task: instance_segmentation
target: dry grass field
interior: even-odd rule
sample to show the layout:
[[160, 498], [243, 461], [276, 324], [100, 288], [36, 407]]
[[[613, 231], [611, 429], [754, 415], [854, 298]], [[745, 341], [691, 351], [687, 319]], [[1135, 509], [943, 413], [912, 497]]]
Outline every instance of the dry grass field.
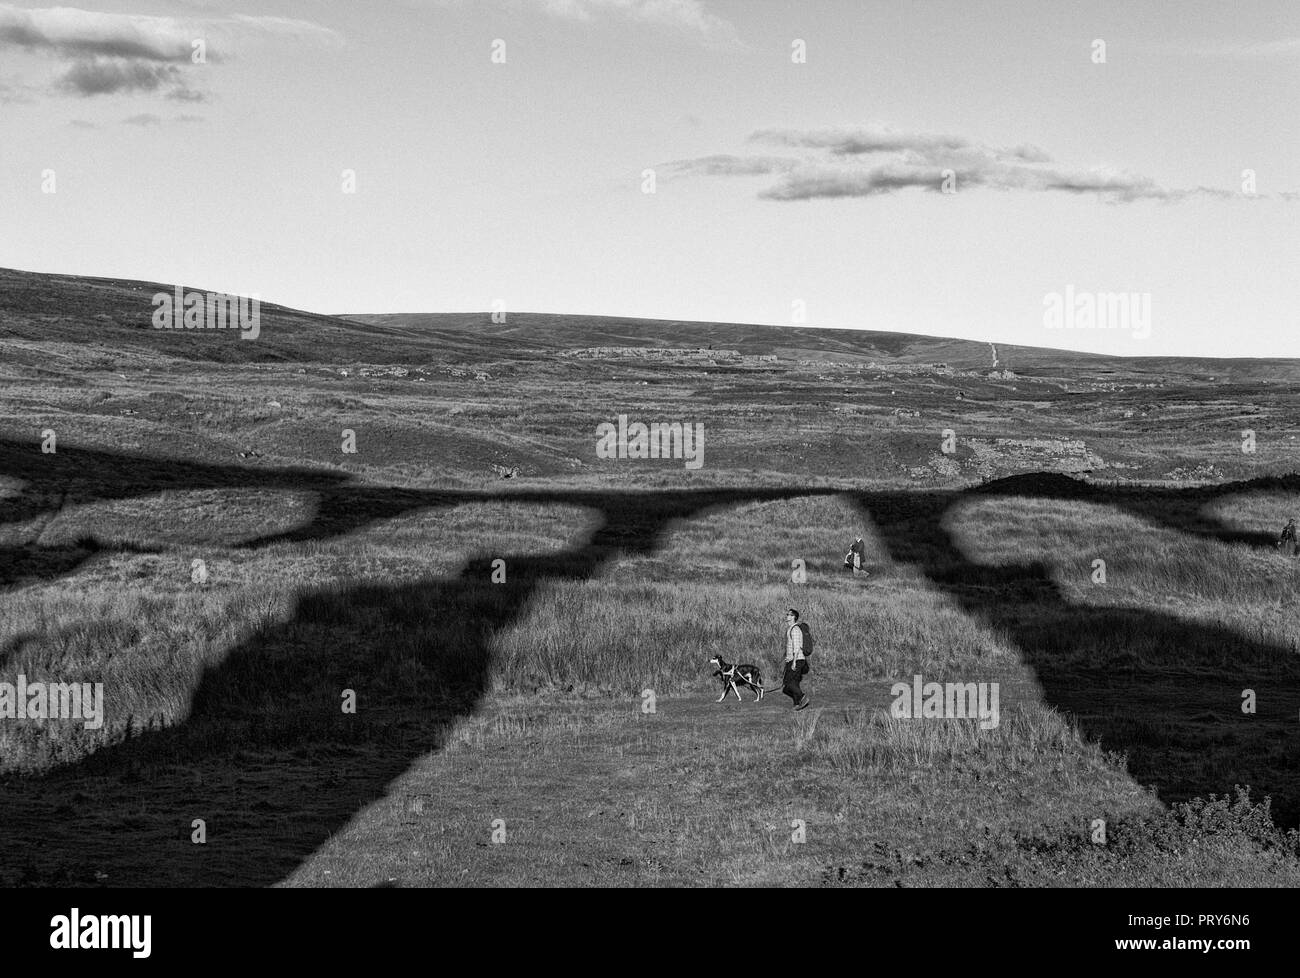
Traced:
[[[537, 317], [325, 317], [264, 306], [261, 337], [149, 329], [149, 284], [0, 273], [0, 680], [104, 683], [105, 724], [0, 719], [0, 885], [421, 885], [1298, 886], [1300, 878], [1300, 561], [1274, 549], [1281, 522], [1300, 511], [1300, 429], [1295, 361], [1122, 360], [1004, 346], [995, 372], [985, 345], [878, 333]], [[795, 713], [781, 693], [718, 704], [709, 656], [755, 663], [777, 681], [785, 608], [800, 608], [816, 638], [807, 711]], [[893, 717], [891, 686], [918, 675], [927, 681], [999, 684], [1000, 723]], [[596, 428], [618, 418], [704, 425], [704, 462], [597, 458]], [[867, 542], [866, 574], [846, 574], [841, 557], [857, 533]]]

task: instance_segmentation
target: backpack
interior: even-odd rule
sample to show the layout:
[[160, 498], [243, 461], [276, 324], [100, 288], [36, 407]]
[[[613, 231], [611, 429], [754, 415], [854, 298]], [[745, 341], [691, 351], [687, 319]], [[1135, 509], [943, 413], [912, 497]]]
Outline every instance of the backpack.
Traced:
[[797, 623], [797, 627], [801, 630], [803, 638], [803, 653], [806, 658], [810, 657], [813, 652], [813, 640], [810, 628], [807, 623], [802, 621]]

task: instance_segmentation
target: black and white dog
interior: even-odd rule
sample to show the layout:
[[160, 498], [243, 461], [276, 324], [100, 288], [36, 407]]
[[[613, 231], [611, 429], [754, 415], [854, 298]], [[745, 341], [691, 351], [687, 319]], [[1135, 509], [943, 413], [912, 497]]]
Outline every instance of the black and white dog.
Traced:
[[738, 700], [741, 699], [738, 689], [738, 684], [752, 689], [756, 693], [755, 700], [761, 700], [765, 692], [760, 671], [756, 666], [749, 664], [729, 664], [719, 656], [714, 656], [709, 663], [717, 667], [713, 675], [721, 678], [722, 686], [722, 694], [717, 703], [725, 700], [729, 692], [734, 692]]

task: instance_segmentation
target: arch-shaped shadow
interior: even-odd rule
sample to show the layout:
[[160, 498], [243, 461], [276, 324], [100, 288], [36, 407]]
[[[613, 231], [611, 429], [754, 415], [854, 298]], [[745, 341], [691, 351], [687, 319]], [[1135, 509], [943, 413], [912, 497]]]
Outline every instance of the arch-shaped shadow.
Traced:
[[[490, 585], [489, 557], [472, 559], [455, 578], [310, 591], [300, 596], [290, 622], [260, 630], [202, 676], [183, 724], [151, 731], [39, 776], [6, 778], [0, 789], [0, 883], [94, 883], [101, 871], [110, 885], [264, 885], [280, 881], [362, 808], [378, 800], [418, 756], [441, 747], [454, 721], [475, 709], [487, 685], [491, 638], [517, 620], [544, 581], [589, 578], [618, 551], [648, 555], [659, 547], [670, 524], [717, 507], [839, 492], [821, 488], [628, 492], [587, 490], [427, 491], [353, 486], [333, 471], [212, 466], [69, 448], [41, 458], [37, 446], [0, 440], [0, 472], [24, 480], [17, 498], [5, 499], [2, 520], [26, 522], [65, 500], [117, 499], [175, 489], [242, 487], [318, 492], [321, 502], [313, 518], [292, 530], [246, 543], [248, 547], [333, 537], [418, 509], [502, 500], [585, 506], [597, 516], [588, 538], [555, 555], [507, 555], [510, 585]], [[1038, 674], [1048, 702], [1076, 714], [1088, 734], [1129, 755], [1130, 771], [1169, 801], [1245, 783], [1273, 795], [1279, 822], [1294, 823], [1300, 810], [1296, 773], [1300, 736], [1286, 719], [1300, 710], [1300, 683], [1294, 653], [1231, 632], [1149, 612], [1071, 606], [1038, 563], [991, 567], [967, 560], [942, 525], [952, 506], [979, 493], [1088, 499], [1127, 510], [1193, 535], [1271, 546], [1266, 534], [1235, 534], [1202, 513], [1207, 501], [1244, 489], [1300, 490], [1300, 478], [1255, 481], [1199, 490], [1111, 490], [1049, 475], [1005, 480], [962, 492], [887, 491], [849, 494], [877, 526], [894, 559], [917, 567], [975, 618], [1005, 630]], [[1244, 686], [1260, 691], [1259, 713], [1251, 719], [1233, 712]], [[1090, 670], [1078, 664], [1096, 652], [1099, 635], [1117, 657]], [[339, 695], [346, 687], [358, 691], [358, 714], [341, 714]], [[1142, 654], [1123, 660], [1122, 636], [1142, 636]], [[208, 823], [208, 844], [191, 844], [191, 821]]]
[[[1271, 795], [1275, 820], [1288, 828], [1300, 822], [1300, 663], [1296, 649], [1259, 641], [1227, 627], [1192, 622], [1155, 610], [1070, 604], [1041, 562], [981, 565], [963, 555], [945, 525], [954, 505], [985, 495], [1081, 499], [1123, 510], [1192, 535], [1272, 549], [1268, 534], [1237, 534], [1203, 514], [1207, 502], [1239, 491], [1262, 489], [1300, 492], [1300, 477], [1272, 478], [1185, 490], [1104, 488], [1049, 474], [1001, 480], [964, 491], [854, 493], [856, 503], [876, 526], [893, 559], [915, 566], [968, 614], [1010, 638], [1041, 683], [1047, 703], [1073, 715], [1084, 732], [1109, 750], [1127, 753], [1129, 773], [1141, 784], [1154, 785], [1165, 803], [1230, 791], [1234, 784], [1251, 785], [1257, 796]], [[1240, 710], [1246, 688], [1257, 691], [1257, 713], [1248, 716]]]
[[[538, 587], [547, 581], [589, 579], [616, 553], [651, 554], [672, 524], [720, 506], [825, 493], [826, 489], [688, 490], [674, 492], [514, 491], [499, 493], [392, 490], [344, 486], [328, 473], [180, 465], [173, 469], [148, 460], [60, 448], [64, 461], [49, 471], [40, 463], [22, 470], [31, 498], [48, 499], [57, 478], [77, 479], [72, 496], [111, 499], [175, 488], [239, 485], [318, 491], [324, 501], [311, 521], [294, 529], [246, 545], [332, 537], [413, 510], [499, 500], [578, 505], [598, 514], [589, 536], [571, 548], [550, 555], [507, 555], [508, 585], [491, 584], [491, 557], [473, 558], [455, 578], [317, 590], [300, 595], [290, 622], [262, 629], [202, 674], [185, 721], [167, 730], [150, 730], [41, 775], [5, 778], [0, 794], [0, 884], [94, 884], [102, 872], [108, 885], [268, 885], [283, 879], [362, 808], [377, 801], [418, 756], [441, 747], [455, 720], [474, 711], [487, 686], [492, 636], [515, 622]], [[357, 693], [357, 714], [342, 714], [340, 695], [347, 688]], [[206, 845], [191, 842], [193, 819], [205, 820]], [[16, 446], [0, 442], [0, 458], [12, 458]], [[19, 511], [26, 520], [41, 511], [31, 502]]]
[[[53, 453], [43, 454], [38, 443], [0, 439], [0, 476], [20, 480], [18, 493], [0, 498], [0, 528], [44, 517], [47, 525], [65, 506], [142, 497], [169, 490], [249, 489], [326, 491], [346, 481], [346, 476], [330, 470], [287, 467], [280, 468], [228, 466], [164, 459], [65, 445]], [[0, 546], [0, 591], [29, 579], [48, 580], [76, 572], [99, 552], [132, 548], [101, 541], [92, 535], [73, 544], [43, 545], [38, 542]]]

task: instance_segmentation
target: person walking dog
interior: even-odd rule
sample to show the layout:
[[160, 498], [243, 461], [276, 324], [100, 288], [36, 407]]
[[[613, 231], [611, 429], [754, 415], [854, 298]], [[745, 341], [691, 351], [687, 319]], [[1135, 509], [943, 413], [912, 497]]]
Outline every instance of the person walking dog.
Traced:
[[810, 635], [807, 625], [800, 621], [800, 613], [794, 609], [788, 609], [784, 618], [786, 629], [786, 649], [783, 679], [783, 693], [791, 698], [794, 710], [804, 710], [809, 704], [809, 698], [801, 689], [801, 678], [809, 672], [807, 655], [811, 651]]

